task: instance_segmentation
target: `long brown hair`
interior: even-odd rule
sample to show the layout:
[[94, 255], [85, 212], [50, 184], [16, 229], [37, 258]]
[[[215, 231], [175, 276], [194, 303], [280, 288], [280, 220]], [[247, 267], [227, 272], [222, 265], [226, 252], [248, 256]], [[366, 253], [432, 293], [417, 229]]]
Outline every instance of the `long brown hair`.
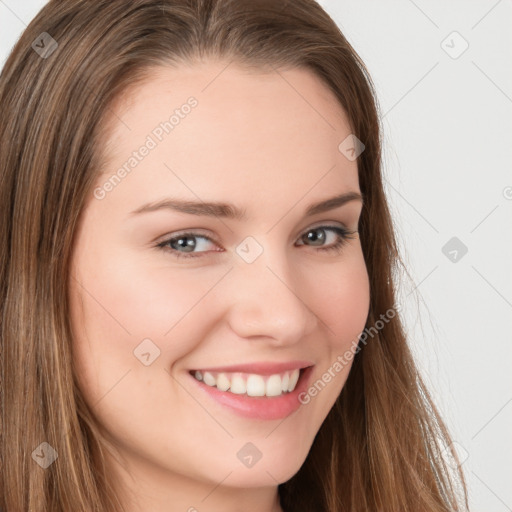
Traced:
[[[212, 58], [260, 69], [309, 68], [332, 90], [347, 113], [352, 131], [366, 146], [358, 161], [359, 182], [365, 201], [358, 228], [370, 280], [371, 301], [367, 327], [374, 326], [382, 314], [395, 307], [396, 271], [402, 268], [381, 178], [381, 130], [374, 86], [362, 61], [327, 13], [314, 0], [51, 0], [29, 25], [13, 49], [0, 75], [0, 222], [1, 252], [0, 283], [1, 339], [0, 507], [5, 511], [118, 512], [122, 509], [106, 468], [101, 430], [78, 389], [73, 364], [68, 295], [70, 259], [76, 225], [97, 177], [102, 162], [102, 121], [120, 94], [144, 79], [151, 68]], [[336, 512], [398, 511], [435, 512], [467, 509], [467, 490], [460, 466], [451, 471], [443, 456], [443, 450], [458, 461], [448, 433], [413, 361], [398, 313], [365, 343], [361, 343], [344, 388], [320, 429], [303, 466], [290, 480], [278, 486], [282, 505], [287, 512], [315, 511]], [[34, 462], [33, 452], [45, 441], [58, 453], [58, 460], [45, 469]]]

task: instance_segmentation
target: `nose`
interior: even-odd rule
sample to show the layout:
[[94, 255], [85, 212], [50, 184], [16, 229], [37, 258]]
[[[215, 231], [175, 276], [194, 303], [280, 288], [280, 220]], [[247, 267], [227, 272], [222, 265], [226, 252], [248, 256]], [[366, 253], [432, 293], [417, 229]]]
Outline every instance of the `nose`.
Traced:
[[301, 278], [287, 263], [277, 262], [279, 258], [264, 257], [265, 253], [250, 265], [242, 261], [232, 270], [229, 282], [229, 305], [228, 320], [231, 328], [240, 338], [252, 338], [256, 337], [268, 340], [275, 345], [292, 345], [305, 337], [317, 327], [319, 321], [314, 311], [314, 306], [307, 303], [308, 294], [306, 289], [300, 287]]

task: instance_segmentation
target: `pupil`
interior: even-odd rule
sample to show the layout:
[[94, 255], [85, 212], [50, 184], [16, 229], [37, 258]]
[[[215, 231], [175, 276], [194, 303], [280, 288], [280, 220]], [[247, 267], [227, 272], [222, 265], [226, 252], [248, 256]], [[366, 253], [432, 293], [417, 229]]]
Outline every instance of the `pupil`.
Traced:
[[195, 246], [194, 239], [190, 237], [182, 237], [177, 240], [179, 247], [187, 249], [191, 248], [191, 250], [187, 252], [192, 252]]
[[[325, 236], [324, 231], [320, 229], [316, 229], [318, 230], [313, 230], [309, 232], [307, 236], [308, 240], [314, 242], [318, 241], [322, 242], [324, 240]], [[318, 236], [314, 233], [322, 233], [320, 234], [322, 235]]]

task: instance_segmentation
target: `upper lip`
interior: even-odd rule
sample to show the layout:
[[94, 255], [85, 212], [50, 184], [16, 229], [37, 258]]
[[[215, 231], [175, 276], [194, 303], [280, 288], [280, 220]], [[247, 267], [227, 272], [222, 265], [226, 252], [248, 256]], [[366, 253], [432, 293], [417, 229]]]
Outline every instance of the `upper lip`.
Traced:
[[314, 363], [307, 361], [297, 361], [275, 362], [259, 362], [239, 364], [227, 366], [223, 366], [204, 368], [197, 368], [198, 371], [221, 372], [233, 373], [237, 372], [258, 374], [263, 375], [270, 375], [282, 373], [289, 370], [302, 369], [313, 365]]

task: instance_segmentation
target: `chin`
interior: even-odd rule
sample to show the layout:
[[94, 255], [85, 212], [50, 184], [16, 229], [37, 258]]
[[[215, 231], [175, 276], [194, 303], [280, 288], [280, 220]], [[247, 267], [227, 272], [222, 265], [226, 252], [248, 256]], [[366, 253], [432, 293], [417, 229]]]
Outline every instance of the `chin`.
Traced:
[[[308, 451], [305, 452], [296, 445], [293, 450], [289, 450], [290, 453], [282, 451], [274, 451], [266, 457], [263, 453], [261, 458], [250, 467], [246, 467], [242, 462], [228, 469], [225, 473], [227, 475], [231, 470], [232, 472], [225, 482], [228, 486], [252, 488], [274, 486], [281, 484], [291, 479], [299, 470], [307, 457]], [[218, 478], [220, 471], [210, 475], [213, 479]]]

